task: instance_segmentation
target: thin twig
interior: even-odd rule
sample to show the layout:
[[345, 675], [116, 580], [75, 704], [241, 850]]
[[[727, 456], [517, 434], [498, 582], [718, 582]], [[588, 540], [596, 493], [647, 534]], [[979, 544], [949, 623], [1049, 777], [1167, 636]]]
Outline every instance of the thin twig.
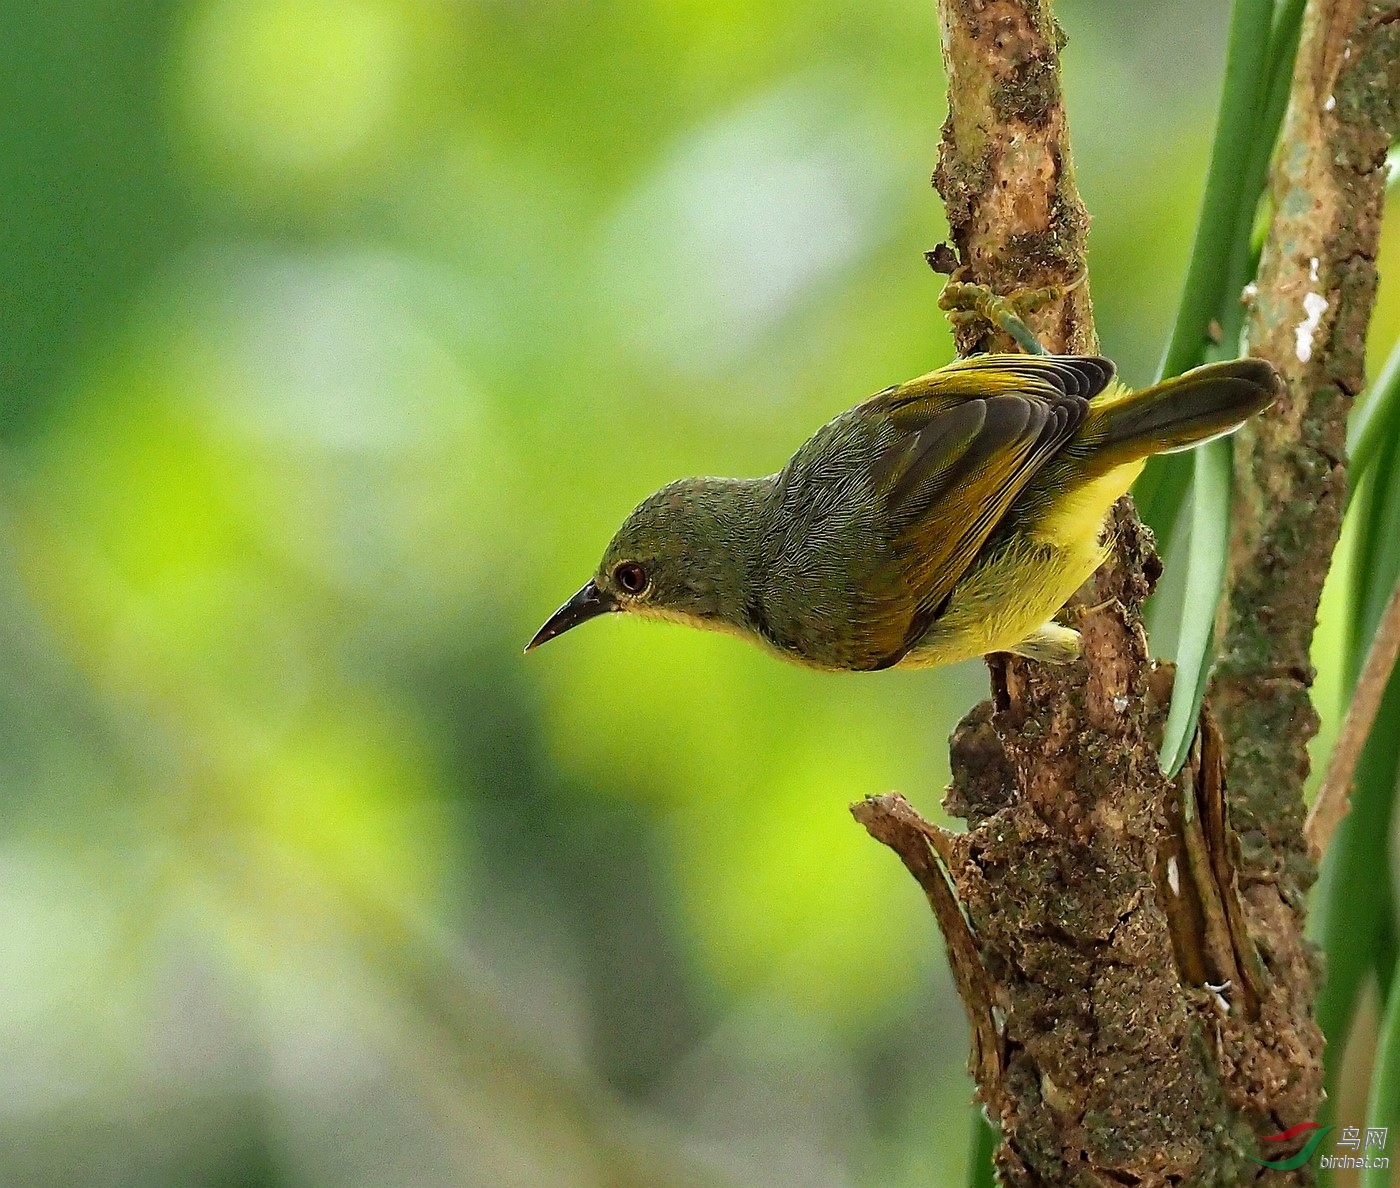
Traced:
[[875, 838], [893, 849], [923, 888], [943, 934], [954, 981], [966, 1009], [973, 1034], [974, 1072], [985, 1101], [998, 1117], [1002, 1109], [1003, 1081], [1002, 1045], [993, 1013], [994, 993], [979, 954], [976, 941], [950, 883], [948, 865], [953, 857], [947, 833], [926, 820], [898, 792], [869, 797], [850, 806], [853, 817]]
[[1339, 736], [1333, 748], [1321, 788], [1306, 819], [1305, 836], [1315, 855], [1320, 859], [1349, 808], [1350, 794], [1356, 767], [1400, 652], [1400, 583], [1397, 583], [1380, 620], [1355, 687]]

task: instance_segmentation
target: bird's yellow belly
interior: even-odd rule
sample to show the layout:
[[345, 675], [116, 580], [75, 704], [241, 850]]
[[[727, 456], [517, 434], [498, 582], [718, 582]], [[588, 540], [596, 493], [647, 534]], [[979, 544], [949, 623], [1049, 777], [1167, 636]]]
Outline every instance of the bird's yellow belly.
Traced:
[[1102, 539], [1104, 519], [1110, 506], [1126, 491], [1143, 467], [1139, 461], [1114, 470], [1053, 504], [1043, 516], [982, 562], [956, 587], [946, 610], [924, 637], [900, 660], [898, 667], [933, 667], [996, 652], [1010, 651], [1053, 617], [1101, 564], [1107, 551]]
[[993, 652], [1010, 651], [1053, 617], [1100, 564], [1105, 552], [1096, 542], [1084, 547], [1058, 548], [1017, 539], [962, 583], [955, 591], [946, 611], [917, 645], [900, 662], [898, 667], [929, 667], [947, 664]]

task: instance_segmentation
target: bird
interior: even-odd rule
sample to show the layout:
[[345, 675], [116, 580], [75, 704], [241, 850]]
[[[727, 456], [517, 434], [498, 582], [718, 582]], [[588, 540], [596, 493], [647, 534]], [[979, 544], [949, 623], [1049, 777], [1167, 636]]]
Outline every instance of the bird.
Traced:
[[1143, 390], [1119, 383], [1109, 359], [1087, 355], [992, 353], [962, 358], [921, 377], [887, 388], [829, 421], [802, 444], [780, 471], [761, 478], [694, 477], [671, 482], [639, 503], [614, 535], [592, 577], [542, 625], [526, 651], [606, 613], [673, 622], [739, 636], [782, 658], [816, 670], [853, 671], [933, 667], [1000, 651], [1051, 663], [1067, 663], [1081, 655], [1080, 635], [1055, 617], [1107, 556], [1106, 515], [1153, 455], [1184, 450], [1231, 432], [1279, 398], [1283, 381], [1267, 360], [1246, 358], [1207, 364]]

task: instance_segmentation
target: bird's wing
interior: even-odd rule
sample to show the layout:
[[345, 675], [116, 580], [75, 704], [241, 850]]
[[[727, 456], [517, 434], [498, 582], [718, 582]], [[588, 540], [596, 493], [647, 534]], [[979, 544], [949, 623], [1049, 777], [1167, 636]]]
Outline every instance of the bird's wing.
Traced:
[[869, 416], [886, 421], [892, 432], [881, 433], [886, 442], [871, 468], [877, 502], [891, 531], [888, 538], [895, 561], [888, 580], [902, 588], [879, 591], [879, 597], [903, 604], [904, 635], [890, 651], [891, 663], [918, 640], [943, 610], [953, 590], [1013, 502], [1045, 462], [1063, 447], [1087, 416], [1089, 401], [1112, 381], [1113, 364], [1097, 357], [992, 355], [969, 358], [873, 397], [862, 409]]

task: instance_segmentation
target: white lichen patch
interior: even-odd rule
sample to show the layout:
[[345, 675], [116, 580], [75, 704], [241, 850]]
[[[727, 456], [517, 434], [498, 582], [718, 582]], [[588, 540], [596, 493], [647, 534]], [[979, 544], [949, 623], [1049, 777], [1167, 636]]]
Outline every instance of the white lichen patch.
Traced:
[[1180, 896], [1180, 876], [1177, 858], [1173, 856], [1168, 858], [1166, 866], [1168, 884], [1174, 896]]
[[1336, 106], [1336, 100], [1335, 95], [1329, 95], [1324, 103], [1324, 112], [1330, 112], [1334, 110]]
[[1296, 357], [1300, 363], [1307, 364], [1311, 360], [1314, 338], [1323, 314], [1328, 308], [1328, 301], [1318, 293], [1309, 292], [1303, 299], [1304, 318], [1295, 329], [1296, 349]]
[[1311, 283], [1316, 284], [1319, 278], [1319, 259], [1313, 256], [1309, 263], [1309, 279]]

